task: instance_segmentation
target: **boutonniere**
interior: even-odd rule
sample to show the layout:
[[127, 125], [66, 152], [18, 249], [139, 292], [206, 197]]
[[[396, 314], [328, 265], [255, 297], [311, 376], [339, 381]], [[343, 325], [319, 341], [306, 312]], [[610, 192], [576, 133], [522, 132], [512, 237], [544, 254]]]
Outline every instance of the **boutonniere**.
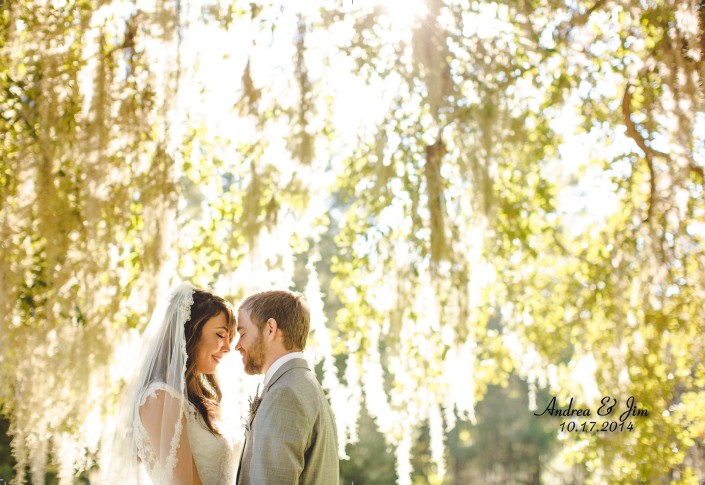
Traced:
[[256, 414], [258, 408], [261, 402], [262, 398], [259, 394], [259, 384], [257, 390], [254, 397], [249, 397], [248, 401], [249, 403], [249, 407], [248, 422], [252, 422]]

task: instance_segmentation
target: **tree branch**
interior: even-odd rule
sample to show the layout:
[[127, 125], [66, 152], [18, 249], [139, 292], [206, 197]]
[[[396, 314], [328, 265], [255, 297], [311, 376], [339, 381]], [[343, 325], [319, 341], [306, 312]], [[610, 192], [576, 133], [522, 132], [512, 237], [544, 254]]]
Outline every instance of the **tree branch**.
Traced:
[[426, 160], [424, 171], [427, 186], [428, 202], [428, 206], [430, 214], [430, 227], [431, 231], [430, 238], [431, 259], [434, 263], [438, 263], [447, 256], [447, 241], [445, 227], [445, 220], [443, 178], [441, 174], [441, 169], [442, 159], [446, 151], [446, 147], [439, 133], [438, 138], [434, 144], [426, 147]]
[[[655, 175], [653, 163], [653, 157], [658, 156], [663, 157], [667, 162], [672, 163], [673, 161], [669, 154], [657, 150], [648, 145], [646, 141], [631, 118], [631, 92], [632, 86], [630, 82], [626, 85], [622, 105], [623, 118], [627, 129], [627, 135], [634, 140], [645, 155], [650, 174], [650, 197], [648, 214], [644, 222], [648, 222], [652, 214], [652, 208], [655, 195]], [[705, 172], [703, 167], [699, 166], [692, 157], [687, 157], [687, 166], [689, 170], [696, 173], [705, 184]]]
[[583, 13], [576, 16], [572, 19], [571, 23], [573, 27], [578, 26], [582, 26], [586, 24], [589, 18], [595, 11], [603, 6], [606, 0], [596, 0], [592, 7], [587, 10]]
[[650, 175], [650, 194], [647, 215], [643, 222], [648, 222], [652, 214], [655, 195], [655, 175], [653, 161], [654, 154], [662, 155], [667, 157], [667, 155], [660, 152], [655, 151], [647, 144], [645, 139], [637, 129], [635, 124], [631, 118], [631, 83], [628, 82], [625, 88], [622, 104], [623, 119], [627, 129], [627, 135], [634, 140], [644, 153]]

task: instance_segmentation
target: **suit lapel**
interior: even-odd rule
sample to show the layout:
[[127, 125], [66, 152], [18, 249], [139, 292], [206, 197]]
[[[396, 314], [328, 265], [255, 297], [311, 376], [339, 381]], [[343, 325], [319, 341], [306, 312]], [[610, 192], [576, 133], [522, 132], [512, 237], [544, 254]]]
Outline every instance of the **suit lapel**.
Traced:
[[[292, 369], [299, 368], [310, 369], [306, 360], [301, 358], [296, 358], [285, 363], [277, 370], [263, 390], [260, 400], [264, 400], [265, 396], [274, 383], [275, 383], [283, 376]], [[239, 483], [240, 472], [242, 468], [242, 462], [250, 433], [252, 432], [252, 423], [257, 413], [249, 421], [249, 428], [245, 437], [241, 451], [239, 463], [236, 480], [236, 483]]]
[[240, 475], [242, 467], [242, 462], [247, 442], [247, 436], [245, 436], [245, 439], [242, 446], [239, 460], [235, 483], [238, 484], [240, 483]]
[[310, 371], [308, 364], [306, 360], [301, 358], [296, 358], [289, 361], [284, 364], [277, 370], [268, 383], [263, 392], [262, 398], [277, 380], [278, 380], [285, 374], [291, 370], [297, 368], [304, 368]]
[[[261, 406], [261, 403], [270, 387], [280, 378], [289, 371], [295, 368], [302, 368], [309, 369], [307, 361], [304, 359], [292, 359], [291, 361], [287, 362], [280, 368], [275, 373], [270, 380], [267, 386], [264, 387], [262, 394], [259, 398], [260, 402], [258, 408]], [[253, 420], [256, 415], [256, 411], [250, 418], [248, 422], [248, 434], [251, 429]]]

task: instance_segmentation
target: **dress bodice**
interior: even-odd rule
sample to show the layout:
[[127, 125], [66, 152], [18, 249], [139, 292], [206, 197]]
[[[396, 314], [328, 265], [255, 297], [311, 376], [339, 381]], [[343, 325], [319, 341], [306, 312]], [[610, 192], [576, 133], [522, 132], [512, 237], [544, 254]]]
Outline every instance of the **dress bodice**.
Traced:
[[214, 435], [207, 427], [203, 419], [192, 404], [188, 402], [187, 423], [187, 429], [190, 447], [200, 478], [204, 485], [231, 485], [235, 483], [235, 474], [238, 456], [234, 447], [222, 436]]

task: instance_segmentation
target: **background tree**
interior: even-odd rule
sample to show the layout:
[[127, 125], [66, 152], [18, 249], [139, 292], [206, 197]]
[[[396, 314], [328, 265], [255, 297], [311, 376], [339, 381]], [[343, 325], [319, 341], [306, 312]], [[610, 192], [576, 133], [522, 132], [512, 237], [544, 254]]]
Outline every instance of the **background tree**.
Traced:
[[[171, 272], [167, 251], [173, 235], [169, 224], [176, 207], [174, 165], [167, 148], [170, 140], [166, 124], [176, 72], [166, 67], [178, 56], [175, 14], [170, 8], [159, 12], [134, 9], [126, 13], [107, 5], [71, 2], [4, 2], [2, 8], [2, 96], [0, 100], [3, 138], [0, 147], [0, 176], [2, 219], [2, 250], [0, 273], [2, 331], [0, 335], [3, 412], [10, 416], [13, 453], [17, 461], [16, 480], [22, 484], [28, 467], [36, 481], [42, 480], [49, 455], [58, 465], [58, 474], [64, 483], [72, 478], [76, 467], [87, 468], [99, 446], [101, 419], [111, 410], [112, 396], [119, 391], [110, 368], [116, 348], [128, 329], [144, 324], [143, 316], [154, 303], [155, 291], [164, 275]], [[151, 72], [146, 65], [163, 66]]]

